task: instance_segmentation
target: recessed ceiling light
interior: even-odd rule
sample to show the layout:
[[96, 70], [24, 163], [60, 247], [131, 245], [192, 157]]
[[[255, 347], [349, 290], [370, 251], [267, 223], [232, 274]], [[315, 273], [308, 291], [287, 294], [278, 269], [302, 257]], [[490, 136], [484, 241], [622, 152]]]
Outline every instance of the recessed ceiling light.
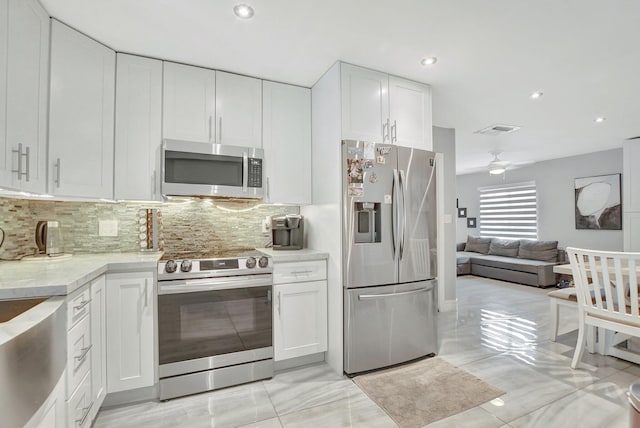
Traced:
[[235, 6], [234, 6], [233, 10], [235, 15], [240, 18], [243, 19], [250, 19], [254, 14], [254, 9], [248, 5], [244, 4], [239, 4]]
[[531, 99], [538, 99], [542, 97], [543, 96], [543, 92], [541, 91], [535, 91], [537, 92], [533, 92], [530, 96]]
[[594, 122], [599, 123], [601, 123], [605, 121], [607, 119], [604, 117], [598, 117], [594, 119]]
[[436, 57], [425, 57], [419, 62], [424, 66], [431, 65], [435, 64], [438, 60], [438, 58]]

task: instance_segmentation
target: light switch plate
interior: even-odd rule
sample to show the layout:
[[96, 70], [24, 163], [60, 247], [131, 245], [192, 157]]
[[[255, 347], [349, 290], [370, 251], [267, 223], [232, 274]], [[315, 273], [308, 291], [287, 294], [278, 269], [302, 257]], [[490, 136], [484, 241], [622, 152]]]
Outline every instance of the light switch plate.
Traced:
[[99, 228], [98, 232], [99, 236], [110, 237], [114, 237], [118, 236], [118, 220], [112, 219], [114, 220], [99, 220]]

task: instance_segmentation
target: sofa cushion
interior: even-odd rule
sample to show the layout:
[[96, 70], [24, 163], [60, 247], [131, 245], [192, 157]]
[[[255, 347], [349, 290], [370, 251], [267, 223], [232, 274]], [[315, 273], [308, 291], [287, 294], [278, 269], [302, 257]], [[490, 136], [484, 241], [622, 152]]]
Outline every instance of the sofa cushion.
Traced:
[[521, 240], [519, 250], [518, 257], [522, 259], [527, 259], [551, 262], [557, 261], [558, 251], [557, 249], [558, 241], [537, 241]]
[[486, 266], [497, 268], [531, 273], [534, 274], [539, 274], [539, 267], [544, 266], [552, 266], [556, 263], [553, 263], [542, 261], [501, 256], [491, 255], [480, 255], [474, 254], [471, 258], [471, 263], [475, 265]]
[[509, 240], [503, 239], [493, 238], [490, 245], [488, 254], [493, 255], [505, 256], [510, 257], [517, 257], [519, 252], [520, 240]]
[[474, 252], [484, 254], [488, 254], [490, 245], [491, 241], [491, 238], [485, 238], [470, 236], [468, 236], [464, 251], [467, 252]]
[[477, 255], [477, 253], [460, 251], [456, 252], [456, 263], [458, 264], [469, 263], [472, 256]]

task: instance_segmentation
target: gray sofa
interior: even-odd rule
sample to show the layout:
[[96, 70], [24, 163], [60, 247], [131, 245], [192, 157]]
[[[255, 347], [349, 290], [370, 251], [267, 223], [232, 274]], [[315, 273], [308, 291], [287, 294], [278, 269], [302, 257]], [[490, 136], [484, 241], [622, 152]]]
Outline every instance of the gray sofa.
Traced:
[[469, 236], [466, 243], [457, 243], [457, 275], [469, 274], [540, 287], [546, 287], [556, 285], [556, 275], [553, 271], [553, 266], [564, 262], [566, 258], [564, 251], [557, 249], [557, 241], [507, 240], [492, 238], [482, 238]]

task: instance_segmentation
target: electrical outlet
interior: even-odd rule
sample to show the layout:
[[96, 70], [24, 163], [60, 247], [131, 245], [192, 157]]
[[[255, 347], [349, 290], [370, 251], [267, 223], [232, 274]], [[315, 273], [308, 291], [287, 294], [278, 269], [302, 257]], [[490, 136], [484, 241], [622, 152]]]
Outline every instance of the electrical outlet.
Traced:
[[105, 237], [118, 237], [118, 220], [112, 219], [114, 220], [99, 220], [99, 226], [98, 235]]
[[268, 216], [264, 218], [261, 223], [261, 231], [263, 234], [267, 234], [270, 233], [271, 227], [271, 218], [272, 217]]

